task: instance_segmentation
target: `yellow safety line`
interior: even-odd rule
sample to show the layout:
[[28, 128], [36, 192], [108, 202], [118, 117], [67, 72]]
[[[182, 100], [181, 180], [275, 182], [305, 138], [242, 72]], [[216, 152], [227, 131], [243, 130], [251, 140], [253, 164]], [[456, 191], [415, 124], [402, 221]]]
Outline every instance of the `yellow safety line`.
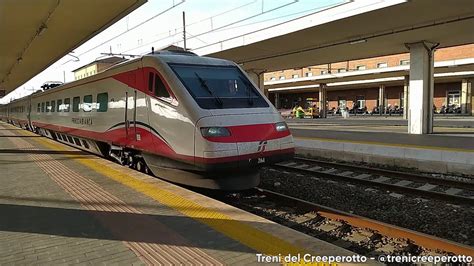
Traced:
[[[161, 188], [157, 186], [135, 178], [133, 176], [123, 173], [108, 166], [94, 161], [94, 160], [82, 158], [75, 158], [73, 159], [99, 173], [133, 189], [155, 200], [180, 212], [185, 215], [201, 222], [207, 225], [217, 231], [261, 253], [271, 255], [304, 254], [308, 253], [302, 248], [294, 245], [286, 241], [236, 220], [220, 212], [210, 209], [169, 191]], [[35, 138], [34, 140], [46, 147], [56, 150], [63, 150], [62, 144], [56, 143], [49, 139], [43, 138]], [[27, 131], [20, 131], [25, 135], [36, 135]]]
[[424, 149], [438, 151], [444, 151], [463, 152], [474, 153], [474, 149], [464, 149], [458, 148], [442, 147], [428, 146], [409, 144], [390, 143], [371, 141], [361, 141], [355, 140], [337, 139], [325, 138], [311, 137], [295, 137], [295, 139], [306, 140], [315, 140], [327, 142], [345, 143], [364, 144], [395, 147], [409, 148]]

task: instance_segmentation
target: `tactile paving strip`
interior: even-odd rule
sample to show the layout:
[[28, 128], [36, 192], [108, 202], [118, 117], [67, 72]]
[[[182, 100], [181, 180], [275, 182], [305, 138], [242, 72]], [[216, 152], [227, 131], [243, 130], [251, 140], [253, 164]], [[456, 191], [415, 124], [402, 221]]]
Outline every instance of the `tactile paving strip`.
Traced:
[[[143, 242], [123, 241], [125, 245], [131, 249], [142, 261], [149, 265], [164, 264], [175, 265], [179, 264], [224, 265], [198, 248], [190, 247], [190, 243], [185, 239], [157, 221], [148, 216], [137, 209], [129, 206], [124, 202], [113, 195], [106, 191], [97, 184], [73, 171], [60, 162], [53, 159], [51, 156], [43, 154], [30, 154], [29, 157], [53, 180], [79, 202], [85, 209], [93, 211], [94, 215], [116, 236], [120, 237], [131, 238], [125, 234], [130, 234], [133, 232], [135, 238], [139, 234], [141, 239], [148, 239], [149, 241]], [[117, 219], [117, 216], [105, 215], [100, 215], [101, 212], [110, 213], [125, 213], [128, 215], [138, 215], [140, 222], [139, 226], [130, 227], [136, 225], [131, 223], [126, 219]], [[33, 150], [38, 149], [29, 143], [21, 139], [15, 138], [8, 139], [20, 149], [27, 150]], [[164, 239], [166, 239], [166, 244], [157, 244]], [[134, 218], [134, 223], [138, 220]]]

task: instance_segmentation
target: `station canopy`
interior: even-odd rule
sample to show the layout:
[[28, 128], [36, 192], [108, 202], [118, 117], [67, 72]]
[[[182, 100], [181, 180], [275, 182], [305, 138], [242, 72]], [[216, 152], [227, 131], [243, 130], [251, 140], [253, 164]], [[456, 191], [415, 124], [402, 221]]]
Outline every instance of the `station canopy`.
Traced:
[[422, 41], [434, 43], [439, 43], [439, 48], [474, 43], [474, 5], [472, 0], [457, 0], [453, 1], [437, 0], [399, 0], [357, 1], [343, 1], [335, 6], [291, 21], [205, 46], [194, 50], [197, 53], [215, 57], [228, 59], [237, 62], [246, 70], [253, 70], [260, 72], [302, 67], [409, 52], [406, 44]]
[[89, 1], [61, 0], [0, 0], [0, 91], [4, 90], [6, 94], [20, 86], [74, 49], [122, 18], [146, 2], [146, 0], [111, 0]]

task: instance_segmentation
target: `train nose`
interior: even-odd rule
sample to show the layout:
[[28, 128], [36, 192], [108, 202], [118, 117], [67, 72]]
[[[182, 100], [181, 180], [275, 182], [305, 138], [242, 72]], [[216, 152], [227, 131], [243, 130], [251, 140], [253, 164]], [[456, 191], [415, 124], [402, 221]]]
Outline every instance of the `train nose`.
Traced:
[[[294, 147], [293, 138], [285, 123], [281, 121], [278, 117], [272, 116], [255, 115], [251, 117], [235, 116], [215, 117], [207, 119], [198, 124], [196, 128], [196, 157], [202, 156], [207, 159], [222, 162], [235, 160], [248, 161], [267, 162], [266, 158], [285, 153], [292, 154]], [[255, 121], [260, 122], [255, 125]]]

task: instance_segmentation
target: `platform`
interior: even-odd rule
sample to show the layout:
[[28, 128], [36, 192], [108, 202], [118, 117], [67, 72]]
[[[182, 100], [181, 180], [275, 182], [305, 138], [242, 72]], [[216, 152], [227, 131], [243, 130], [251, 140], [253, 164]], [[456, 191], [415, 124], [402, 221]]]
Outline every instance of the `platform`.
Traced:
[[297, 154], [351, 161], [385, 165], [395, 167], [415, 168], [421, 171], [473, 175], [474, 171], [474, 122], [473, 118], [443, 119], [435, 120], [434, 134], [426, 135], [414, 135], [406, 133], [406, 121], [395, 118], [358, 117], [347, 119], [334, 118], [326, 119], [289, 119], [287, 122], [296, 141], [297, 149]]
[[353, 253], [330, 244], [204, 196], [119, 165], [4, 123], [0, 121], [0, 214], [0, 265], [77, 263], [92, 264], [105, 263], [163, 265], [196, 264], [207, 265], [240, 264], [256, 264], [256, 253], [268, 254], [307, 253], [318, 255], [352, 255]]
[[[344, 118], [339, 115], [328, 115], [328, 117], [324, 119], [316, 118], [318, 119], [302, 119], [290, 118], [286, 120], [288, 123], [302, 125], [330, 125], [353, 126], [388, 126], [399, 127], [400, 132], [403, 133], [407, 132], [406, 127], [408, 123], [408, 119], [403, 119], [401, 115], [361, 115], [359, 114], [355, 116], [351, 113], [349, 118]], [[447, 114], [445, 115], [434, 115], [434, 129], [436, 133], [445, 133], [444, 129], [449, 128], [472, 128], [473, 130], [468, 132], [474, 134], [474, 116], [464, 116]]]

